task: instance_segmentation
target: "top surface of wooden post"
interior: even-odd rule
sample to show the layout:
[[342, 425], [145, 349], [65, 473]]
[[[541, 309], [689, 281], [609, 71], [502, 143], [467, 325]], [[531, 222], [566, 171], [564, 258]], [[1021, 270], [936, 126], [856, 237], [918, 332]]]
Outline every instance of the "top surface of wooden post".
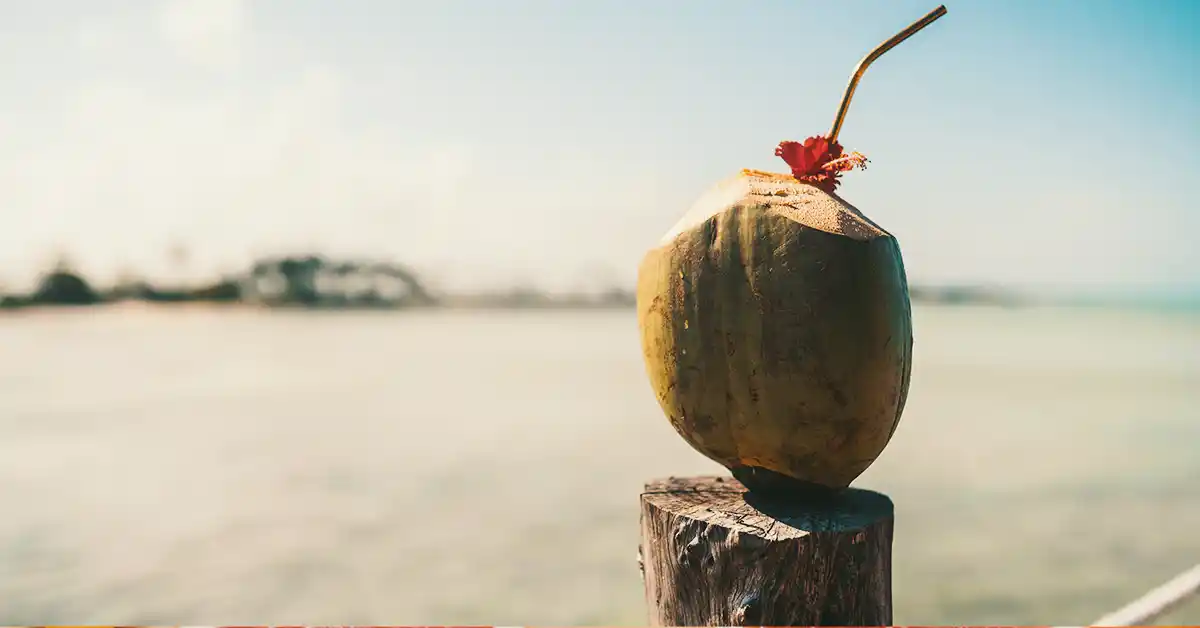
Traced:
[[737, 479], [716, 477], [662, 479], [647, 484], [641, 499], [643, 569], [651, 622], [655, 625], [770, 625], [891, 625], [891, 543], [894, 506], [889, 498], [872, 490], [846, 489], [837, 493], [763, 496], [748, 491]]
[[737, 480], [714, 475], [710, 477], [668, 478], [646, 483], [643, 500], [665, 511], [713, 524], [718, 524], [740, 533], [755, 535], [767, 540], [778, 540], [800, 537], [810, 533], [840, 533], [864, 528], [894, 514], [894, 505], [888, 496], [869, 490], [849, 488], [826, 498], [792, 500], [785, 497], [761, 496], [750, 492]]

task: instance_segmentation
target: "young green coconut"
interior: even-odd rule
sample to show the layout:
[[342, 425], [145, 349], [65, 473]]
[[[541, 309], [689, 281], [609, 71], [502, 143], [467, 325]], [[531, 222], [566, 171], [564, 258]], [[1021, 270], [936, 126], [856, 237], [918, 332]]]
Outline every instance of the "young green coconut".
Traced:
[[892, 437], [906, 402], [911, 371], [912, 327], [906, 276], [897, 240], [833, 192], [842, 173], [867, 163], [859, 153], [844, 154], [836, 139], [856, 86], [869, 63], [946, 12], [941, 6], [867, 55], [855, 70], [829, 136], [809, 138], [805, 143], [782, 142], [775, 152], [792, 168], [789, 175], [746, 170], [709, 190], [644, 259], [638, 271], [637, 310], [645, 362], [657, 399], [677, 432], [696, 450], [725, 466], [751, 491], [764, 492], [843, 489], [872, 464]]

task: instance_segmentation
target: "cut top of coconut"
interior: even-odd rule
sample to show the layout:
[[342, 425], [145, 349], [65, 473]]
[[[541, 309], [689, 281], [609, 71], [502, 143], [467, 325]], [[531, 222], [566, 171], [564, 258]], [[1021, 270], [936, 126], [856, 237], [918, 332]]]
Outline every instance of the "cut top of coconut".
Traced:
[[746, 169], [737, 175], [721, 182], [702, 195], [675, 226], [661, 239], [664, 245], [684, 231], [701, 223], [718, 213], [735, 205], [756, 206], [785, 216], [808, 227], [862, 241], [889, 236], [887, 232], [864, 216], [861, 212], [835, 194], [828, 193], [812, 185], [799, 181], [790, 174], [774, 173]]

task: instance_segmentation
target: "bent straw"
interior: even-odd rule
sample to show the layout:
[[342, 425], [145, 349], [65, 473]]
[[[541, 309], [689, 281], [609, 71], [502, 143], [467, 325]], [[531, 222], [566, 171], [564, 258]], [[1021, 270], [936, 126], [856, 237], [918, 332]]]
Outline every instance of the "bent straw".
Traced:
[[942, 5], [937, 8], [896, 35], [881, 44], [865, 56], [857, 65], [847, 87], [828, 138], [831, 144], [837, 140], [852, 98], [855, 92], [857, 85], [868, 66], [886, 52], [947, 13], [946, 6]]

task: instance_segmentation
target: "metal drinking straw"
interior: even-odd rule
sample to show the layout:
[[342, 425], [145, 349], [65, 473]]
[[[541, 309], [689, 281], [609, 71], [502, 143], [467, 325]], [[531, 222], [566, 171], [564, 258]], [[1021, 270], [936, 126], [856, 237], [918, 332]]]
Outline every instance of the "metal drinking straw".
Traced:
[[878, 46], [864, 57], [857, 65], [847, 87], [828, 138], [830, 143], [836, 142], [858, 83], [869, 65], [889, 50], [930, 24], [947, 13], [946, 7], [942, 5]]

